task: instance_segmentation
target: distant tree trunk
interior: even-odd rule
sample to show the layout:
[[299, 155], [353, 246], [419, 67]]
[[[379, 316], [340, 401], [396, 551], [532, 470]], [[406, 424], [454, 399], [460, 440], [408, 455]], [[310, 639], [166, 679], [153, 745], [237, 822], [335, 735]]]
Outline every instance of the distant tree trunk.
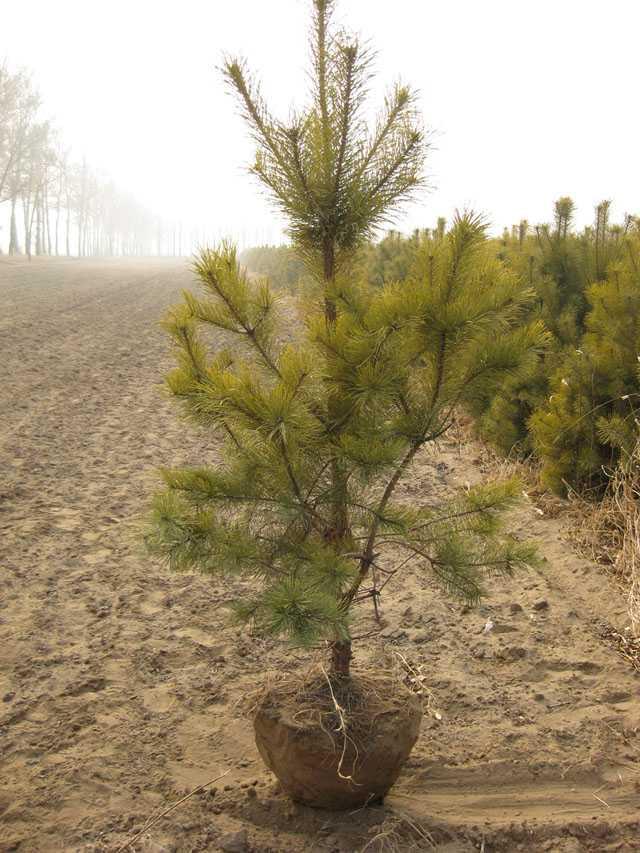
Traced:
[[15, 211], [17, 196], [13, 195], [11, 199], [10, 237], [9, 248], [9, 254], [12, 255], [19, 254], [20, 250], [19, 246]]
[[31, 258], [31, 240], [30, 221], [29, 204], [28, 197], [22, 196], [23, 219], [24, 221], [25, 245], [25, 251], [28, 257]]
[[25, 220], [25, 239], [27, 255], [30, 261], [32, 257], [33, 233], [34, 216], [36, 216], [37, 206], [37, 196], [32, 200], [30, 194], [23, 201]]
[[60, 194], [58, 194], [57, 202], [56, 206], [55, 229], [55, 255], [58, 256], [59, 254], [59, 226], [61, 211], [61, 201]]
[[70, 203], [67, 199], [66, 220], [66, 256], [69, 257], [71, 256], [70, 245], [70, 224], [71, 216], [69, 207]]
[[44, 196], [45, 191], [43, 189], [41, 197], [40, 209], [41, 225], [41, 254], [43, 255], [47, 254], [47, 225], [46, 218], [45, 195]]
[[34, 200], [34, 210], [36, 218], [36, 232], [35, 253], [37, 257], [42, 254], [42, 225], [40, 192], [38, 191]]
[[47, 249], [47, 253], [50, 257], [52, 254], [52, 250], [51, 231], [50, 214], [49, 193], [47, 188], [45, 188], [43, 210], [45, 226]]
[[[34, 217], [36, 217], [38, 208], [37, 201], [35, 198], [31, 206], [31, 215], [30, 219], [29, 228], [30, 246], [34, 245], [33, 244], [33, 233]], [[32, 250], [29, 254], [29, 260], [32, 256]]]
[[[59, 256], [59, 231], [62, 206], [62, 197], [67, 174], [67, 154], [63, 153], [60, 157], [57, 164], [58, 172], [58, 180], [56, 206], [55, 235], [55, 255]], [[67, 191], [67, 200], [68, 198], [68, 189]]]

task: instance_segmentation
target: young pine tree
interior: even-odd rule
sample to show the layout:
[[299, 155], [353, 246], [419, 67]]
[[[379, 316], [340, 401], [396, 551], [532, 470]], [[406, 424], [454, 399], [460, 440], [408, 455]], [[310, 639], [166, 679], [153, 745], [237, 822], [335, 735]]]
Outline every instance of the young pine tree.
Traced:
[[[530, 372], [520, 371], [514, 379], [507, 382], [490, 398], [480, 401], [475, 412], [480, 434], [506, 454], [516, 450], [528, 453], [541, 446], [530, 430], [530, 419], [546, 409], [550, 394], [559, 392], [558, 398], [565, 396], [561, 380], [574, 373], [576, 379], [586, 371], [590, 377], [596, 377], [586, 359], [576, 359], [577, 350], [583, 350], [582, 340], [586, 330], [586, 317], [590, 307], [588, 288], [603, 277], [600, 268], [616, 260], [624, 260], [624, 242], [633, 222], [628, 219], [623, 229], [608, 225], [609, 203], [604, 201], [597, 207], [594, 226], [577, 235], [572, 229], [574, 203], [570, 197], [562, 197], [554, 203], [554, 223], [536, 227], [534, 235], [527, 236], [526, 223], [522, 223], [516, 236], [500, 243], [500, 256], [536, 293], [528, 320], [541, 320], [549, 333], [549, 346]], [[592, 471], [603, 462], [595, 438], [595, 424], [580, 420], [581, 471]], [[576, 409], [587, 411], [590, 405], [583, 392]], [[567, 466], [574, 465], [568, 456]]]
[[[234, 247], [227, 244], [201, 252], [194, 265], [201, 295], [185, 294], [184, 302], [170, 312], [164, 324], [173, 339], [177, 365], [166, 381], [190, 418], [226, 438], [218, 465], [162, 471], [165, 488], [156, 497], [148, 544], [175, 569], [198, 569], [217, 579], [235, 573], [252, 580], [252, 594], [235, 605], [236, 616], [263, 632], [286, 636], [299, 645], [328, 641], [333, 675], [348, 676], [351, 657], [350, 611], [372, 594], [373, 575], [396, 570], [388, 553], [398, 553], [431, 572], [435, 581], [470, 602], [479, 599], [486, 573], [509, 573], [532, 559], [532, 548], [502, 534], [500, 516], [515, 501], [519, 488], [512, 482], [471, 488], [444, 505], [435, 499], [422, 508], [399, 500], [396, 491], [416, 455], [450, 429], [456, 408], [467, 405], [534, 356], [543, 336], [539, 324], [521, 324], [531, 293], [488, 251], [482, 221], [470, 214], [461, 215], [407, 282], [373, 288], [355, 278], [351, 268], [358, 249], [420, 185], [425, 144], [411, 89], [396, 84], [372, 130], [363, 121], [372, 57], [358, 42], [331, 27], [332, 1], [316, 0], [311, 44], [313, 85], [309, 106], [284, 123], [271, 115], [243, 62], [227, 60], [223, 72], [239, 102], [258, 151], [251, 170], [289, 221], [290, 238], [315, 283], [314, 302], [292, 340], [282, 343], [292, 319], [265, 282], [250, 280], [239, 266]], [[207, 327], [215, 332], [211, 349], [204, 340]]]
[[568, 352], [562, 365], [552, 377], [551, 393], [546, 404], [533, 415], [530, 423], [536, 452], [543, 461], [543, 482], [561, 494], [569, 486], [573, 489], [602, 491], [607, 485], [608, 475], [618, 462], [631, 454], [637, 441], [640, 400], [639, 360], [640, 346], [640, 237], [632, 232], [624, 240], [625, 252], [619, 261], [610, 265], [606, 279], [592, 284], [587, 291], [589, 309], [586, 318], [586, 331], [578, 348]]

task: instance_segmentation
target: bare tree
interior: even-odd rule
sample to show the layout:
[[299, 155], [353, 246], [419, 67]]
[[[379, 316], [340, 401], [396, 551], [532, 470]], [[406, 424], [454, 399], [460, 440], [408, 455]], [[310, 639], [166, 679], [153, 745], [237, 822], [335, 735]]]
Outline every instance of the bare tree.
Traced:
[[0, 68], [0, 204], [10, 203], [8, 253], [19, 254], [23, 246], [26, 255], [71, 255], [73, 245], [79, 256], [162, 254], [182, 254], [182, 226], [161, 222], [129, 195], [121, 192], [114, 183], [92, 170], [86, 159], [73, 163], [69, 148], [63, 145], [54, 127], [39, 117], [40, 99], [27, 71], [12, 72], [4, 64]]

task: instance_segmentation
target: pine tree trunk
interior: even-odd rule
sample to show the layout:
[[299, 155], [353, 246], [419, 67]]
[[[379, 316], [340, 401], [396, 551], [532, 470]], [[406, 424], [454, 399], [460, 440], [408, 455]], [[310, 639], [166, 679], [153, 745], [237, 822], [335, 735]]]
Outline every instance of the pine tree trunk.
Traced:
[[325, 291], [325, 317], [327, 324], [334, 323], [337, 318], [335, 302], [329, 297], [327, 292], [329, 287], [333, 282], [335, 278], [335, 250], [332, 240], [326, 240], [323, 251], [323, 267]]
[[[335, 542], [345, 541], [350, 535], [346, 502], [346, 485], [344, 473], [340, 464], [335, 460], [332, 464], [333, 495], [332, 528], [328, 533], [328, 540]], [[326, 239], [323, 252], [324, 258], [325, 320], [328, 326], [335, 324], [337, 317], [337, 311], [335, 301], [328, 291], [335, 281], [335, 249], [333, 240]], [[330, 421], [338, 421], [340, 412], [340, 402], [331, 395], [328, 402], [328, 413]]]
[[331, 644], [331, 673], [340, 677], [350, 677], [350, 665], [352, 657], [352, 644], [350, 640], [344, 640], [342, 641], [336, 641]]
[[[331, 526], [326, 535], [328, 540], [337, 545], [347, 542], [351, 536], [347, 506], [347, 489], [345, 473], [339, 461], [333, 461], [331, 467], [331, 476], [333, 488], [333, 500]], [[337, 317], [336, 303], [329, 291], [335, 280], [335, 248], [332, 240], [326, 240], [323, 251], [325, 296], [325, 319], [327, 326], [335, 324]], [[338, 640], [331, 643], [331, 673], [340, 677], [349, 677], [352, 654], [352, 645], [350, 640]], [[330, 421], [335, 422], [340, 418], [340, 402], [330, 394], [328, 401], [328, 413]]]

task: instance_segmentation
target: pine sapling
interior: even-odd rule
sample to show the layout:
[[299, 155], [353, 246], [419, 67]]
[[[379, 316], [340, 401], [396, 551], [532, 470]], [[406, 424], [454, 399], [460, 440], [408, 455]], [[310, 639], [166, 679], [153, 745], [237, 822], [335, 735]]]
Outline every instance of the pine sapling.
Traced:
[[284, 123], [271, 115], [243, 61], [227, 59], [223, 72], [240, 105], [258, 150], [251, 170], [288, 220], [291, 241], [315, 283], [314, 297], [297, 329], [284, 300], [265, 281], [249, 279], [230, 243], [201, 251], [193, 266], [201, 292], [190, 294], [164, 320], [178, 362], [166, 382], [189, 418], [225, 438], [218, 464], [161, 471], [164, 488], [156, 497], [147, 543], [176, 570], [197, 569], [218, 579], [234, 574], [251, 580], [251, 594], [235, 605], [235, 615], [262, 633], [284, 636], [301, 646], [327, 641], [333, 677], [348, 678], [352, 654], [351, 615], [355, 606], [378, 596], [375, 578], [392, 576], [397, 585], [413, 566], [430, 572], [435, 582], [467, 601], [478, 601], [486, 574], [509, 574], [533, 560], [533, 548], [503, 533], [501, 517], [518, 498], [518, 483], [504, 482], [469, 488], [446, 502], [435, 497], [422, 507], [399, 499], [397, 489], [417, 454], [448, 432], [457, 412], [535, 359], [545, 335], [539, 322], [523, 322], [533, 294], [488, 248], [482, 219], [463, 213], [428, 248], [406, 281], [373, 288], [354, 274], [354, 254], [421, 185], [425, 138], [416, 110], [416, 94], [405, 85], [394, 85], [373, 128], [367, 128], [363, 114], [373, 57], [359, 42], [332, 27], [333, 2], [315, 0], [311, 47], [313, 87], [309, 105]]

